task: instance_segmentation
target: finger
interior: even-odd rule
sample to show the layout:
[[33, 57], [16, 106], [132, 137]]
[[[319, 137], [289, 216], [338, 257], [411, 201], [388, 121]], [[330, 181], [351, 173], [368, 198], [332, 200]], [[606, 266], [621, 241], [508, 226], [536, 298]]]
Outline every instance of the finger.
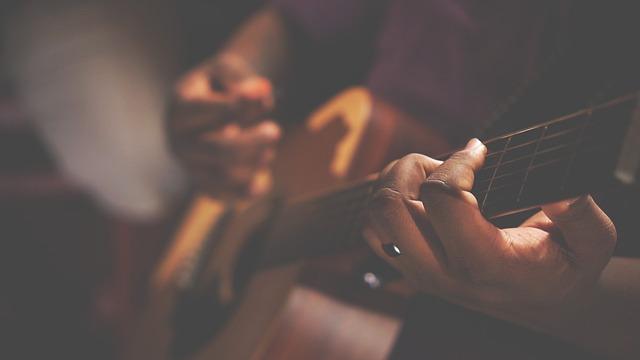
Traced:
[[198, 144], [202, 149], [222, 158], [224, 162], [254, 162], [258, 164], [263, 163], [271, 158], [276, 145], [281, 137], [281, 131], [279, 126], [275, 122], [267, 120], [246, 129], [243, 129], [234, 124], [227, 125], [222, 131], [214, 132], [203, 134]]
[[420, 154], [409, 154], [401, 159], [394, 161], [382, 170], [372, 190], [373, 194], [383, 189], [388, 189], [401, 194], [409, 199], [418, 200], [420, 193], [420, 186], [429, 173], [433, 172], [443, 162]]
[[472, 139], [464, 150], [455, 153], [440, 166], [432, 172], [422, 185], [420, 195], [433, 226], [448, 253], [460, 255], [476, 254], [491, 252], [495, 240], [499, 238], [499, 230], [486, 220], [482, 215], [478, 207], [477, 201], [470, 191], [473, 185], [474, 172], [482, 167], [486, 148], [478, 139]]
[[396, 268], [415, 284], [422, 290], [436, 294], [441, 287], [435, 285], [441, 283], [445, 273], [443, 269], [446, 265], [446, 260], [440, 246], [433, 246], [433, 232], [423, 232], [418, 233], [409, 232], [408, 236], [413, 237], [417, 244], [422, 244], [427, 246], [408, 246], [406, 241], [399, 242], [404, 249], [401, 255], [397, 257], [390, 256], [383, 248], [382, 244], [390, 244], [387, 232], [383, 231], [378, 227], [375, 229], [371, 225], [364, 228], [362, 234], [368, 244], [377, 255]]
[[195, 133], [205, 130], [212, 130], [220, 128], [237, 117], [239, 104], [236, 100], [225, 98], [221, 98], [214, 100], [192, 100], [176, 99], [170, 103], [168, 113], [168, 125], [171, 130], [180, 134], [187, 133]]
[[392, 265], [396, 266], [396, 258], [388, 256], [388, 254], [384, 251], [382, 246], [383, 242], [377, 235], [371, 226], [363, 228], [362, 234], [369, 246], [375, 253], [379, 257], [383, 259]]
[[214, 129], [233, 120], [242, 123], [252, 123], [268, 115], [274, 109], [274, 101], [270, 82], [264, 78], [254, 76], [228, 84], [222, 89], [214, 89], [208, 73], [203, 71], [197, 71], [187, 76], [177, 87], [176, 94], [170, 108], [170, 123], [176, 131], [192, 131], [204, 129]]
[[226, 92], [216, 90], [212, 88], [210, 76], [210, 72], [203, 69], [196, 69], [183, 77], [178, 83], [175, 88], [170, 105], [169, 117], [171, 125], [189, 128], [194, 127], [210, 126], [211, 121], [227, 117], [232, 114], [237, 101]]
[[579, 257], [583, 257], [592, 255], [600, 259], [602, 252], [612, 252], [617, 238], [616, 228], [608, 216], [600, 209], [591, 196], [585, 195], [574, 199], [559, 202], [542, 206], [542, 210], [562, 233], [567, 246], [571, 252]]
[[428, 173], [437, 167], [440, 162], [422, 155], [411, 154], [398, 161], [391, 167], [382, 172], [374, 188], [370, 205], [370, 214], [371, 226], [381, 243], [374, 247], [378, 248], [384, 244], [395, 244], [402, 253], [402, 262], [425, 263], [429, 266], [436, 266], [441, 260], [441, 247], [434, 236], [422, 204], [418, 199], [420, 185]]

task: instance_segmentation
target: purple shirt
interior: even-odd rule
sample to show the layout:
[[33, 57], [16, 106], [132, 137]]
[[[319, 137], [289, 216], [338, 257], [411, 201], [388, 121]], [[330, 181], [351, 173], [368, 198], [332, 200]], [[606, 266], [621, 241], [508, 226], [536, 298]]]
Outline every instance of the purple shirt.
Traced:
[[[561, 35], [566, 33], [565, 21], [569, 13], [569, 1], [485, 0], [383, 0], [384, 10], [375, 47], [375, 58], [365, 83], [373, 93], [432, 125], [455, 141], [461, 141], [489, 117], [491, 113], [535, 67], [550, 42], [556, 43]], [[272, 0], [273, 5], [299, 25], [315, 40], [322, 42], [329, 41], [348, 32], [362, 22], [375, 4], [374, 0]]]

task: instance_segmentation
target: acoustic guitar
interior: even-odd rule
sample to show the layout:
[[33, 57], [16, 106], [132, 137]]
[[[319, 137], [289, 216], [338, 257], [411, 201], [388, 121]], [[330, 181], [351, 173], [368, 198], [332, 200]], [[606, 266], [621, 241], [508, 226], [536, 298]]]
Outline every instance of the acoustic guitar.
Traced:
[[[131, 359], [204, 358], [230, 359], [269, 358], [279, 359], [300, 358], [382, 359], [389, 350], [400, 324], [402, 306], [413, 290], [401, 285], [391, 284], [374, 292], [361, 284], [354, 268], [365, 266], [360, 272], [365, 276], [372, 255], [359, 246], [358, 222], [363, 220], [363, 214], [358, 212], [367, 193], [358, 190], [342, 192], [340, 185], [372, 173], [389, 162], [411, 151], [438, 154], [451, 148], [436, 132], [385, 102], [375, 98], [364, 88], [351, 88], [336, 96], [298, 125], [287, 128], [272, 171], [261, 178], [273, 188], [270, 195], [254, 201], [226, 204], [204, 196], [195, 199], [165, 256], [152, 279], [149, 305], [142, 315], [126, 357]], [[308, 238], [308, 242], [297, 244], [263, 264], [257, 259], [268, 251], [261, 240], [253, 241], [272, 231], [286, 231], [289, 237]], [[297, 261], [312, 255], [328, 254], [333, 246], [355, 247], [360, 249], [313, 263]], [[321, 190], [327, 199], [303, 205]], [[287, 213], [279, 224], [273, 221], [282, 210]], [[301, 336], [322, 341], [304, 342]], [[223, 312], [214, 314], [218, 305]], [[319, 250], [318, 242], [327, 247]]]
[[[134, 333], [125, 358], [135, 359], [385, 359], [397, 335], [404, 307], [414, 290], [400, 279], [386, 282], [369, 269], [378, 265], [371, 261], [359, 231], [365, 221], [370, 189], [375, 175], [352, 181], [354, 177], [372, 172], [408, 151], [418, 150], [431, 155], [450, 150], [448, 144], [434, 132], [360, 88], [352, 88], [340, 94], [310, 116], [304, 126], [291, 129], [279, 151], [280, 160], [264, 178], [274, 188], [270, 194], [254, 201], [226, 205], [201, 195], [195, 200], [152, 280], [150, 301]], [[485, 216], [490, 218], [534, 207], [540, 204], [606, 188], [635, 183], [640, 163], [640, 94], [634, 93], [484, 142], [488, 149], [484, 167], [477, 173], [473, 191]], [[592, 171], [593, 164], [598, 164], [599, 171]]]

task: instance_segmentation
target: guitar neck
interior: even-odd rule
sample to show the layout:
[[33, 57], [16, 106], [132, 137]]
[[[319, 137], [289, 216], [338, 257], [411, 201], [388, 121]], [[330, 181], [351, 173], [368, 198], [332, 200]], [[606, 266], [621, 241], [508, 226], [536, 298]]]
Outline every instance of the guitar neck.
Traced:
[[[638, 145], [640, 114], [638, 107], [638, 94], [633, 94], [510, 134], [486, 141], [487, 151], [484, 167], [476, 173], [472, 192], [477, 199], [481, 210], [488, 219], [536, 207], [542, 204], [600, 190], [611, 186], [619, 180], [630, 182], [634, 180], [640, 156]], [[297, 199], [284, 204], [271, 229], [265, 243], [261, 265], [267, 267], [304, 258], [326, 255], [347, 249], [362, 243], [361, 230], [364, 223], [374, 176], [364, 180], [309, 198]]]
[[[567, 116], [491, 140], [486, 143], [488, 150], [483, 168], [475, 174], [474, 186], [472, 191], [478, 200], [481, 210], [486, 217], [491, 218], [535, 207], [542, 204], [600, 190], [611, 186], [618, 180], [613, 176], [620, 167], [621, 153], [624, 147], [633, 147], [634, 139], [637, 134], [630, 130], [630, 123], [638, 121], [638, 95], [634, 94], [607, 103], [582, 110]], [[627, 169], [631, 178], [635, 177], [635, 169]]]
[[268, 267], [295, 260], [331, 254], [351, 248], [362, 243], [361, 230], [366, 220], [366, 212], [375, 175], [363, 180], [319, 195], [311, 198], [297, 199], [289, 203], [284, 204], [267, 237], [263, 254], [262, 266]]

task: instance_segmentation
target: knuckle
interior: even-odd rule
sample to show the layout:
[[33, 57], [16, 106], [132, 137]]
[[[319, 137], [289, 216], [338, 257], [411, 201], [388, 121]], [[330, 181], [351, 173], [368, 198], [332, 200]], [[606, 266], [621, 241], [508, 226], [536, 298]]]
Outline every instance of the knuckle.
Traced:
[[462, 150], [452, 154], [447, 160], [447, 162], [452, 163], [468, 164], [470, 160], [470, 154], [469, 150]]
[[417, 153], [411, 153], [404, 156], [395, 162], [393, 169], [407, 170], [406, 169], [412, 170], [416, 168], [421, 169], [421, 165], [427, 157], [424, 155]]
[[422, 162], [426, 157], [427, 156], [417, 153], [411, 153], [404, 156], [404, 157], [400, 159], [400, 162], [414, 164]]
[[397, 191], [388, 187], [383, 187], [376, 190], [371, 197], [370, 209], [371, 215], [375, 218], [387, 218], [398, 210], [402, 203], [402, 195]]
[[426, 199], [432, 200], [442, 194], [448, 194], [457, 193], [459, 189], [453, 184], [449, 175], [442, 173], [434, 173], [424, 181], [421, 186], [421, 192]]

